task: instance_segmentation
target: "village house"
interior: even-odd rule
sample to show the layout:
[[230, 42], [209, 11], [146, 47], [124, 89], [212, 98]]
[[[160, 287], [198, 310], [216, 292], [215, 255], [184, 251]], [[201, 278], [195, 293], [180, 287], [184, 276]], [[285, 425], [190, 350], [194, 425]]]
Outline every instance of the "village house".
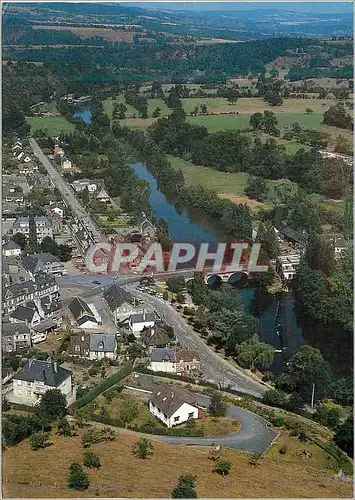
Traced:
[[25, 269], [18, 257], [7, 257], [3, 256], [2, 263], [2, 286], [5, 287], [12, 284], [21, 282], [23, 283], [31, 279], [29, 272]]
[[13, 311], [20, 305], [22, 305], [37, 298], [41, 298], [48, 295], [53, 300], [59, 298], [59, 287], [54, 277], [46, 273], [40, 272], [35, 275], [33, 279], [16, 283], [3, 287], [2, 292], [2, 310], [3, 314], [9, 314]]
[[293, 245], [294, 248], [302, 249], [305, 245], [307, 240], [307, 235], [305, 232], [301, 233], [289, 227], [285, 227], [278, 230], [278, 232], [279, 236], [285, 241]]
[[10, 398], [7, 394], [7, 398], [11, 401], [31, 406], [36, 405], [40, 399], [48, 390], [55, 389], [59, 389], [62, 394], [69, 400], [73, 395], [71, 371], [59, 366], [57, 362], [45, 361], [34, 359], [30, 359], [19, 372], [14, 375], [13, 380], [13, 390]]
[[57, 143], [54, 147], [54, 156], [58, 156], [59, 158], [63, 158], [65, 156], [65, 152]]
[[50, 220], [46, 217], [35, 217], [35, 223], [36, 231], [37, 243], [40, 244], [43, 240], [44, 238], [48, 237], [53, 238], [52, 224], [51, 224]]
[[142, 332], [145, 328], [154, 327], [156, 318], [155, 312], [146, 312], [144, 309], [142, 313], [132, 314], [129, 319], [129, 327], [131, 331], [136, 338], [140, 338]]
[[276, 265], [276, 269], [280, 276], [282, 280], [286, 280], [288, 281], [294, 279], [296, 275], [298, 264], [299, 266], [301, 256], [297, 253], [286, 255], [281, 255], [277, 258]]
[[320, 237], [325, 241], [331, 245], [331, 246], [334, 250], [335, 257], [338, 258], [342, 255], [341, 254], [349, 248], [349, 244], [342, 234], [321, 234]]
[[13, 203], [20, 206], [24, 205], [24, 196], [22, 190], [19, 186], [12, 184], [10, 184], [6, 186], [3, 186], [3, 193], [2, 200], [8, 203]]
[[171, 373], [182, 376], [187, 376], [200, 373], [201, 365], [198, 355], [194, 351], [190, 351], [186, 349], [179, 349], [175, 350], [167, 348], [152, 348], [150, 355], [150, 362], [147, 369], [157, 372]]
[[82, 329], [88, 329], [97, 328], [97, 326], [101, 324], [101, 317], [93, 304], [89, 305], [82, 299], [76, 296], [69, 304], [68, 306], [74, 321]]
[[70, 336], [69, 355], [81, 357], [93, 360], [99, 360], [105, 358], [115, 360], [117, 356], [117, 348], [116, 335], [113, 333], [96, 333], [80, 332]]
[[141, 336], [140, 338], [143, 345], [150, 353], [153, 348], [165, 348], [169, 346], [171, 342], [171, 340], [164, 329], [164, 328], [156, 324], [153, 328], [149, 327], [145, 329], [141, 332]]
[[4, 257], [18, 257], [21, 255], [22, 251], [20, 246], [15, 242], [11, 239], [7, 240], [2, 246], [2, 253]]
[[76, 193], [80, 193], [86, 190], [87, 190], [89, 194], [93, 194], [97, 189], [99, 185], [100, 184], [96, 181], [92, 181], [88, 179], [79, 179], [81, 180], [76, 180], [71, 183], [71, 185]]
[[94, 199], [100, 202], [104, 203], [108, 203], [112, 200], [111, 199], [104, 186], [103, 183], [99, 185], [93, 195]]
[[6, 322], [2, 321], [2, 351], [6, 353], [20, 352], [22, 353], [26, 352], [30, 349], [31, 345], [31, 330], [27, 324], [23, 322], [15, 323]]
[[172, 387], [166, 384], [161, 384], [153, 391], [149, 399], [149, 410], [152, 415], [160, 420], [169, 428], [180, 424], [192, 419], [199, 419], [199, 410], [197, 405], [195, 396], [180, 388], [176, 387]]
[[19, 217], [15, 222], [12, 229], [13, 233], [13, 234], [20, 233], [24, 235], [27, 240], [29, 238], [30, 228], [29, 217]]
[[113, 315], [115, 323], [119, 323], [128, 320], [131, 315], [137, 312], [137, 303], [135, 299], [131, 294], [120, 287], [116, 284], [113, 284], [107, 289], [103, 292], [103, 297]]
[[61, 165], [63, 170], [71, 170], [72, 166], [72, 162], [68, 159], [66, 158], [65, 160], [64, 158]]
[[142, 213], [141, 222], [140, 220], [139, 226], [139, 230], [142, 236], [145, 236], [153, 239], [156, 233], [156, 229], [155, 226], [151, 223], [144, 213]]
[[41, 317], [35, 304], [33, 301], [31, 301], [23, 305], [18, 306], [15, 310], [10, 313], [9, 320], [12, 323], [25, 323], [28, 327], [33, 328], [41, 322]]
[[62, 276], [67, 274], [64, 264], [61, 262], [57, 256], [55, 256], [48, 252], [42, 252], [25, 256], [22, 261], [24, 266], [29, 272], [33, 276], [41, 271], [51, 274], [54, 276]]
[[[21, 216], [25, 213], [25, 208], [21, 206], [19, 206], [13, 203], [9, 203], [4, 201], [2, 204], [2, 208], [1, 213], [3, 222], [4, 221], [10, 219], [15, 219]], [[16, 231], [14, 231], [15, 235]]]
[[65, 207], [63, 203], [59, 202], [50, 202], [48, 209], [50, 213], [55, 213], [62, 218], [64, 217], [65, 209]]

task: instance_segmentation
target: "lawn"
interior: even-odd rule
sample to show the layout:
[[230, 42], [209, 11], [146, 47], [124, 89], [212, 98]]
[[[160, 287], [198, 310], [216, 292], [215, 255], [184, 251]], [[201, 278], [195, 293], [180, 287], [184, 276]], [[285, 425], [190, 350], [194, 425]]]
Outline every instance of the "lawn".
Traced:
[[74, 131], [74, 124], [70, 123], [65, 117], [61, 116], [54, 116], [52, 117], [26, 117], [26, 121], [28, 122], [31, 127], [31, 133], [35, 132], [38, 130], [43, 130], [47, 132], [51, 137], [58, 136], [61, 132], [68, 133]]
[[[90, 485], [87, 490], [79, 491], [69, 489], [67, 485], [69, 465], [73, 462], [83, 463], [83, 451], [80, 435], [86, 430], [79, 430], [79, 437], [61, 437], [52, 433], [50, 439], [52, 446], [36, 451], [32, 451], [27, 440], [3, 452], [3, 469], [2, 473], [4, 497], [21, 498], [73, 498], [71, 497], [169, 498], [180, 474], [189, 473], [196, 475], [196, 490], [199, 498], [289, 498], [292, 491], [292, 497], [305, 498], [318, 498], [322, 496], [332, 498], [352, 498], [352, 485], [337, 478], [332, 470], [319, 468], [319, 462], [309, 459], [302, 462], [294, 461], [291, 456], [289, 461], [271, 454], [260, 461], [258, 466], [250, 465], [248, 454], [229, 449], [222, 449], [222, 456], [233, 463], [228, 477], [224, 478], [214, 472], [214, 463], [208, 459], [209, 448], [170, 445], [154, 441], [154, 453], [149, 459], [143, 460], [134, 456], [131, 450], [138, 437], [121, 433], [115, 441], [94, 444], [88, 449], [100, 457], [102, 466], [98, 469], [86, 469], [89, 475]], [[275, 443], [274, 450], [280, 447]]]
[[[179, 168], [182, 170], [185, 180], [188, 185], [200, 185], [206, 188], [214, 190], [221, 198], [229, 199], [235, 203], [246, 203], [252, 208], [256, 208], [265, 206], [265, 204], [249, 198], [244, 194], [244, 192], [249, 174], [242, 172], [233, 172], [229, 173], [220, 171], [206, 167], [201, 166], [197, 166], [181, 158], [168, 155], [168, 158], [172, 166], [177, 169]], [[271, 181], [266, 181], [269, 187], [274, 183]]]
[[167, 116], [171, 111], [167, 106], [163, 100], [159, 98], [156, 98], [152, 99], [148, 99], [148, 115], [151, 117], [152, 114], [155, 109], [159, 107], [160, 109], [160, 116]]
[[108, 220], [108, 216], [99, 215], [98, 216], [100, 220], [100, 226], [104, 228], [108, 228], [125, 227], [129, 226], [131, 223], [131, 218], [127, 215], [119, 215], [115, 216], [114, 220]]

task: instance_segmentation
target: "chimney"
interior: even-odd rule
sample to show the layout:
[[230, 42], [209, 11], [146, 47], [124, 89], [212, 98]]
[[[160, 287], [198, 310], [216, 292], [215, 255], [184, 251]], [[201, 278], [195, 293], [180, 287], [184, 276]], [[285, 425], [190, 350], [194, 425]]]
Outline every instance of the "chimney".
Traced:
[[46, 373], [44, 367], [42, 371], [43, 375], [43, 381], [45, 385], [47, 385], [46, 382]]
[[59, 372], [58, 371], [58, 366], [56, 360], [53, 364], [55, 373]]
[[28, 362], [28, 364], [29, 370], [31, 368], [33, 360], [33, 358], [30, 358]]

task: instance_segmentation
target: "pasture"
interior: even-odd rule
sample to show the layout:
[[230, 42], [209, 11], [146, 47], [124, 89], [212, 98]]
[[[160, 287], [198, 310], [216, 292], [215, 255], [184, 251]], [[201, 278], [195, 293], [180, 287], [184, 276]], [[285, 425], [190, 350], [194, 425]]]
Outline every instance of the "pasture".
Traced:
[[58, 136], [62, 132], [69, 133], [74, 131], [74, 124], [70, 123], [65, 117], [61, 116], [40, 117], [34, 116], [36, 117], [26, 117], [26, 121], [30, 124], [32, 134], [38, 130], [43, 130], [47, 132], [49, 136]]

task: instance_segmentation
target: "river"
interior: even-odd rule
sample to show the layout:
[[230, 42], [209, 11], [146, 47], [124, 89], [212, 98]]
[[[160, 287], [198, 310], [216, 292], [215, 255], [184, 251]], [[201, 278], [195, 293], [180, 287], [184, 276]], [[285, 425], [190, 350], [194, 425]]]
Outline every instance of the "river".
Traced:
[[[315, 346], [321, 350], [336, 372], [342, 375], [351, 373], [352, 359], [349, 354], [352, 350], [352, 341], [346, 333], [327, 329], [322, 325], [316, 325], [312, 322], [301, 325], [299, 320], [304, 321], [302, 314], [297, 315], [296, 304], [292, 292], [272, 296], [247, 287], [240, 290], [241, 295], [246, 312], [254, 314], [258, 320], [258, 331], [261, 339], [275, 348], [275, 359], [270, 371], [276, 374], [284, 370], [286, 360], [292, 356], [305, 342]], [[156, 218], [163, 217], [168, 223], [169, 233], [173, 241], [196, 243], [207, 242], [211, 243], [211, 250], [217, 242], [229, 240], [216, 221], [209, 219], [204, 213], [189, 210], [185, 207], [179, 207], [169, 195], [161, 190], [155, 178], [142, 163], [136, 163], [131, 166], [139, 178], [148, 181], [150, 188], [150, 203]], [[83, 119], [84, 123], [90, 123], [91, 115], [91, 103], [77, 110], [74, 115]]]

